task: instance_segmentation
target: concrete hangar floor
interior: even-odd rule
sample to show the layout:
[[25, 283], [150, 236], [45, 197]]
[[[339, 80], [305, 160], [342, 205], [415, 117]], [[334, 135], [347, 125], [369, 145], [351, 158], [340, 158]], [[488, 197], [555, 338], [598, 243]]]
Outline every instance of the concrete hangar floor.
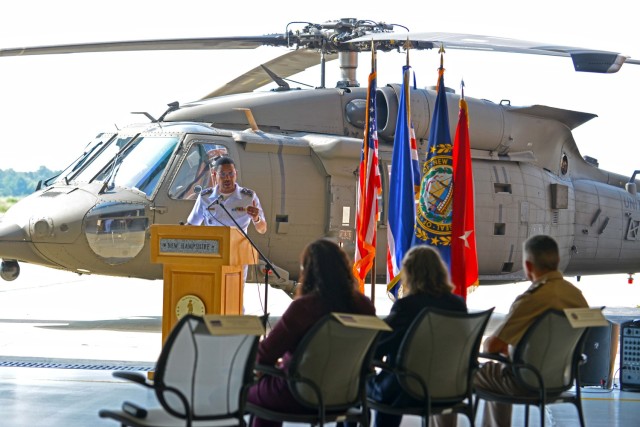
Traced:
[[[98, 418], [98, 410], [105, 408], [119, 408], [123, 401], [129, 400], [148, 407], [156, 403], [152, 392], [142, 387], [113, 378], [111, 372], [117, 370], [151, 371], [161, 348], [162, 281], [84, 276], [23, 264], [20, 279], [0, 284], [0, 427], [58, 427], [117, 426], [116, 421]], [[583, 403], [587, 427], [640, 426], [640, 392], [620, 390], [617, 359], [611, 387], [583, 387]], [[592, 306], [606, 306], [605, 314], [612, 322], [620, 323], [640, 317], [640, 283], [628, 285], [625, 275], [584, 278], [577, 283]], [[488, 329], [488, 333], [505, 314], [514, 298], [526, 289], [527, 283], [482, 287], [468, 297], [470, 309], [496, 308]], [[549, 406], [546, 412], [547, 425], [578, 426], [577, 413], [571, 404]], [[264, 310], [264, 286], [250, 283], [245, 286], [245, 309], [247, 314], [262, 314]], [[268, 297], [272, 326], [291, 300], [283, 293], [271, 287]], [[391, 306], [382, 284], [375, 287], [375, 302], [379, 316], [386, 316]], [[524, 426], [523, 408], [514, 409], [514, 426]], [[401, 426], [420, 426], [419, 418], [405, 417]], [[533, 409], [529, 425], [538, 426], [538, 412]], [[461, 416], [459, 426], [469, 425]], [[372, 289], [369, 285], [365, 291], [370, 295]]]

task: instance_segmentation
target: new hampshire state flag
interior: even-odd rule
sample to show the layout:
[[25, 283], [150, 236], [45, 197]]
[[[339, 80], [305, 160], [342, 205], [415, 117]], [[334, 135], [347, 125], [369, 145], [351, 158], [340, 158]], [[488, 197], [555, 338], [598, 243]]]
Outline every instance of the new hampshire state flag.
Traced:
[[417, 208], [414, 244], [426, 244], [436, 247], [447, 266], [451, 266], [451, 240], [453, 196], [453, 147], [450, 133], [447, 100], [444, 82], [443, 52], [441, 49], [441, 64], [439, 70], [437, 89], [437, 95], [428, 140], [426, 159], [423, 165], [422, 178], [420, 185], [419, 201]]

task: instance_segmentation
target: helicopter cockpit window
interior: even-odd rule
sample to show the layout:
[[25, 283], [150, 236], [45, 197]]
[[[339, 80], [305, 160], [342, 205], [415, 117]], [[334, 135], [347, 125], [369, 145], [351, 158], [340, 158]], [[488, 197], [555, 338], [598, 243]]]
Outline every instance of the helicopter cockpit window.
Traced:
[[213, 185], [211, 180], [210, 165], [220, 156], [228, 155], [228, 151], [226, 147], [222, 145], [210, 143], [197, 143], [191, 147], [185, 159], [179, 169], [169, 191], [169, 196], [174, 199], [184, 199], [193, 200], [197, 198], [199, 192], [203, 189]]
[[67, 183], [74, 178], [75, 173], [76, 174], [98, 154], [102, 148], [107, 145], [114, 135], [113, 133], [101, 133], [92, 141], [86, 146], [81, 156], [74, 161], [64, 170], [60, 174], [55, 181], [55, 183]]
[[136, 189], [150, 196], [155, 189], [165, 169], [178, 142], [178, 136], [163, 136], [161, 137], [140, 137], [127, 146], [95, 179], [108, 182], [109, 187], [118, 187]]
[[145, 215], [145, 204], [123, 204], [115, 202], [100, 203], [87, 213], [85, 224], [85, 234], [90, 247], [94, 253], [111, 265], [118, 265], [126, 262], [138, 255], [144, 246], [146, 234], [149, 226], [149, 218]]
[[97, 153], [90, 158], [87, 159], [88, 163], [78, 174], [72, 177], [73, 180], [81, 182], [89, 182], [94, 179], [95, 176], [109, 164], [119, 151], [131, 141], [134, 137], [118, 137], [110, 142], [106, 147], [100, 147]]

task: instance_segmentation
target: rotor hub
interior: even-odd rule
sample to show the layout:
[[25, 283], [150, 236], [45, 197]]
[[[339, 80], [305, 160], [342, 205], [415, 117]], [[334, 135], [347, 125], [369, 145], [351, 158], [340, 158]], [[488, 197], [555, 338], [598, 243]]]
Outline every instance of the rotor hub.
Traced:
[[[329, 21], [322, 24], [311, 23], [293, 22], [287, 26], [287, 30], [290, 46], [295, 45], [301, 48], [322, 50], [326, 53], [355, 52], [366, 49], [358, 44], [348, 43], [350, 40], [370, 34], [388, 32], [393, 32], [394, 25], [381, 22], [376, 22], [368, 20], [358, 20], [354, 18], [344, 18], [336, 21]], [[301, 30], [294, 31], [288, 30], [292, 24], [305, 24]], [[381, 50], [390, 50], [381, 45]]]

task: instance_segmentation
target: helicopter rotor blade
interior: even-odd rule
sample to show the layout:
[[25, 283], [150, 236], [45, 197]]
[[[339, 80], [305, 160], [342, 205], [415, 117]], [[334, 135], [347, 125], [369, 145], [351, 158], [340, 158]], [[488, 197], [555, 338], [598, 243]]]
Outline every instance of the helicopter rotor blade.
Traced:
[[[290, 22], [287, 26], [285, 33], [278, 33], [259, 36], [247, 36], [120, 41], [11, 48], [0, 48], [0, 57], [13, 57], [18, 56], [137, 51], [241, 49], [253, 49], [263, 46], [285, 47], [294, 50], [248, 72], [206, 96], [202, 99], [235, 93], [250, 92], [273, 81], [264, 67], [280, 78], [286, 78], [323, 62], [320, 52], [324, 52], [324, 62], [337, 58], [339, 53], [359, 52], [360, 46], [345, 42], [351, 39], [366, 34], [392, 31], [395, 25], [352, 18], [345, 18], [320, 24], [303, 21]], [[356, 68], [358, 63], [351, 64], [345, 59], [345, 66], [340, 65], [344, 76]], [[349, 74], [344, 80], [349, 84], [358, 84]], [[323, 66], [320, 86], [324, 86], [325, 71]], [[303, 26], [294, 31], [293, 26]]]
[[[282, 78], [288, 77], [304, 71], [313, 66], [320, 64], [321, 60], [320, 53], [316, 51], [303, 49], [298, 49], [284, 54], [250, 70], [203, 97], [202, 100], [220, 96], [241, 93], [250, 92], [273, 82], [272, 79], [262, 66], [263, 65], [275, 74]], [[325, 54], [325, 61], [333, 60], [337, 58], [338, 54]]]
[[439, 32], [408, 32], [403, 33], [379, 33], [353, 39], [348, 42], [353, 44], [369, 43], [373, 40], [400, 47], [404, 46], [407, 40], [411, 41], [412, 48], [421, 49], [439, 48], [442, 44], [445, 48], [481, 51], [488, 51], [542, 55], [566, 57], [571, 57], [576, 71], [603, 73], [616, 73], [624, 63], [640, 65], [640, 60], [632, 59], [617, 52], [590, 49], [541, 43], [500, 37], [468, 34]]
[[204, 50], [227, 49], [253, 49], [263, 46], [288, 46], [288, 41], [286, 35], [278, 34], [255, 36], [223, 37], [201, 38], [167, 39], [105, 42], [76, 44], [56, 45], [0, 49], [0, 57], [36, 55], [66, 54], [73, 53], [140, 51], [163, 50]]

